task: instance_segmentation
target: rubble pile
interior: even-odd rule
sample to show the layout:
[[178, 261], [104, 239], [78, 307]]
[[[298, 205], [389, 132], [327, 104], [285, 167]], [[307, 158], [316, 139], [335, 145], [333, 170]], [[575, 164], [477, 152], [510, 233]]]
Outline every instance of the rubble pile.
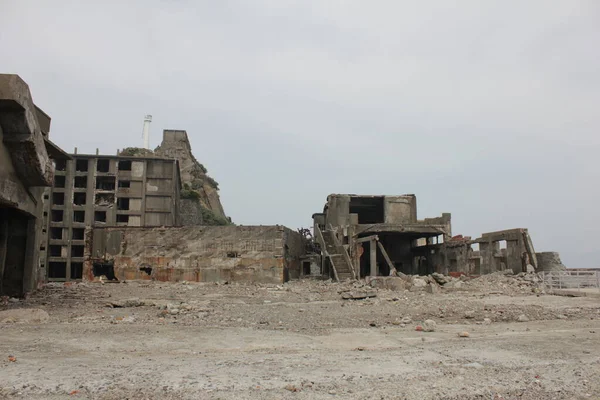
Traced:
[[430, 293], [439, 293], [455, 291], [480, 291], [492, 294], [504, 294], [511, 295], [533, 293], [537, 294], [544, 293], [541, 279], [535, 274], [531, 274], [521, 273], [513, 276], [512, 271], [508, 270], [473, 278], [463, 275], [459, 277], [454, 277], [436, 273], [424, 276], [386, 277], [367, 277], [365, 281], [372, 287], [380, 289], [394, 290], [398, 291], [407, 290], [413, 292], [424, 291]]
[[531, 293], [543, 294], [544, 292], [541, 278], [537, 274], [525, 273], [521, 273], [514, 275], [511, 270], [506, 270], [480, 276], [469, 281], [469, 286], [474, 290], [501, 294], [512, 295]]

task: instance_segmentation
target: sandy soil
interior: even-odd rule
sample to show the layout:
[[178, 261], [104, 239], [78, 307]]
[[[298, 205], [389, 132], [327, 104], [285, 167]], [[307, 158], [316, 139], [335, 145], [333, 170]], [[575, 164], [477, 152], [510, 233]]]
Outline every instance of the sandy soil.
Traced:
[[[436, 293], [378, 290], [375, 298], [360, 300], [342, 300], [340, 293], [350, 289], [360, 290], [358, 282], [341, 284], [318, 281], [297, 281], [278, 286], [163, 283], [52, 284], [25, 301], [8, 301], [0, 310], [0, 398], [53, 399], [330, 399], [600, 399], [600, 299], [572, 298], [533, 293], [532, 286], [509, 276], [468, 281], [464, 290]], [[414, 329], [429, 318], [437, 323], [435, 332], [421, 332]], [[470, 337], [457, 336], [466, 330]], [[15, 310], [8, 318], [5, 310]]]

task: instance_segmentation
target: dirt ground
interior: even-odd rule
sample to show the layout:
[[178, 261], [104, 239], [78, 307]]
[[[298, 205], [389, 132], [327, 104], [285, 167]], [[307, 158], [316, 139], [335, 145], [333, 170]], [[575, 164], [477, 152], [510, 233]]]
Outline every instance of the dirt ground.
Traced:
[[[51, 399], [345, 399], [600, 399], [600, 299], [572, 298], [542, 294], [531, 285], [512, 277], [484, 277], [467, 282], [461, 290], [442, 290], [438, 293], [378, 289], [374, 298], [343, 301], [341, 293], [350, 289], [357, 290], [365, 283], [335, 283], [311, 280], [295, 281], [280, 285], [223, 285], [149, 282], [50, 284], [27, 300], [8, 299], [0, 308], [0, 398]], [[429, 318], [437, 323], [433, 332], [416, 331]], [[460, 332], [468, 332], [469, 337], [458, 337]]]

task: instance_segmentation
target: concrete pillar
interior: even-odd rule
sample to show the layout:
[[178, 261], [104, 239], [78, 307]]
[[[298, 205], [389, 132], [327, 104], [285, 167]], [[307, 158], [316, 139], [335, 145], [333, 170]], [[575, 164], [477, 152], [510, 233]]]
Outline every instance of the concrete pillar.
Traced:
[[377, 247], [376, 242], [373, 238], [370, 242], [370, 276], [374, 277], [377, 276], [377, 272], [376, 255]]

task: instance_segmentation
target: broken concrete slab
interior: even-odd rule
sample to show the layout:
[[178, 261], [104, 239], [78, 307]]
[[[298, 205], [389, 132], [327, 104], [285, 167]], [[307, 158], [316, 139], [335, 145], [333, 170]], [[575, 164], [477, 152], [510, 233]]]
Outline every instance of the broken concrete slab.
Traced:
[[368, 290], [356, 290], [352, 291], [344, 292], [341, 294], [342, 298], [347, 300], [349, 299], [353, 300], [371, 298], [378, 296], [375, 290], [370, 290], [366, 289]]

